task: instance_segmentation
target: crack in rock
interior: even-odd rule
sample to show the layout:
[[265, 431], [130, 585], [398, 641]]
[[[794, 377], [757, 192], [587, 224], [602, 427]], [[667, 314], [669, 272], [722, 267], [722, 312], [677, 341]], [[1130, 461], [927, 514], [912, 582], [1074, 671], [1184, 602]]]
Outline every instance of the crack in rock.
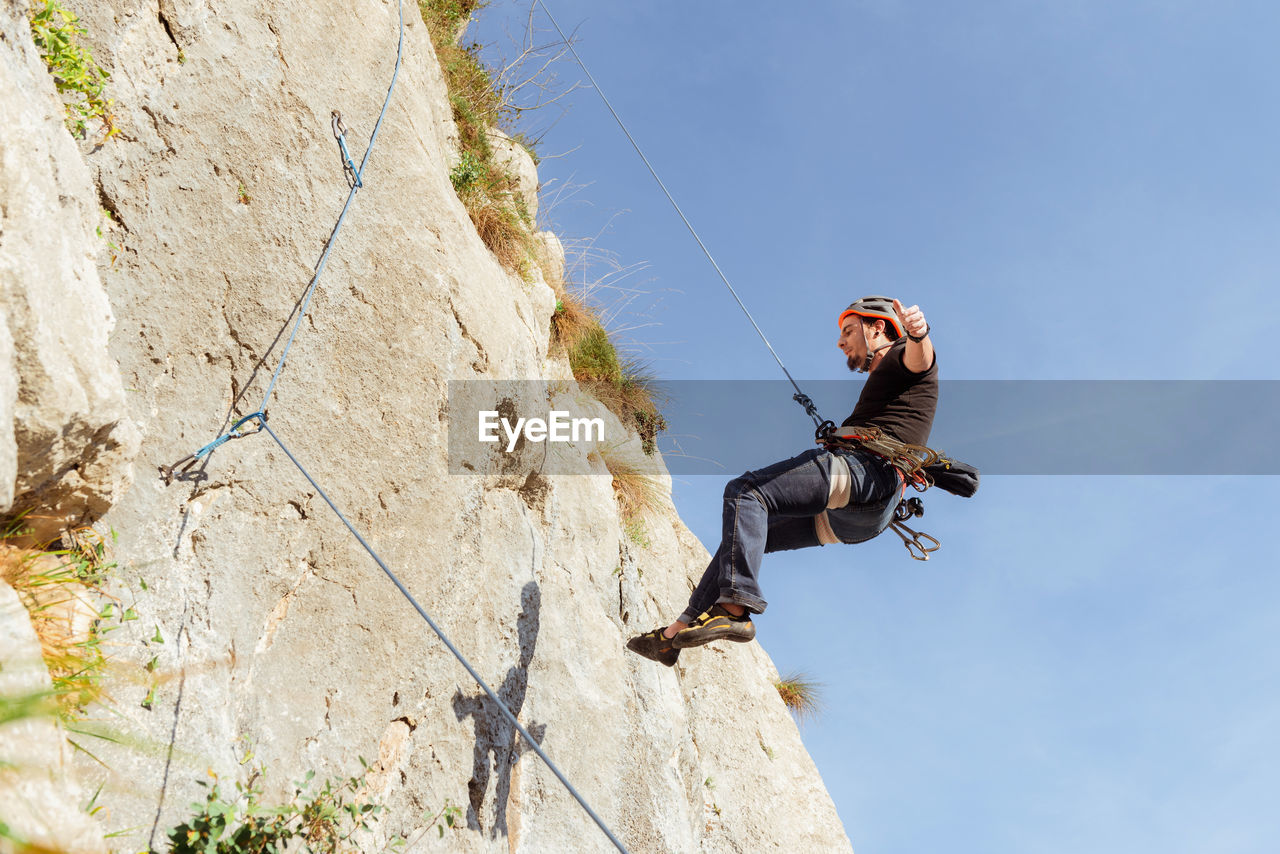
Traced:
[[261, 636], [255, 650], [255, 655], [260, 655], [270, 648], [273, 642], [276, 632], [287, 616], [291, 604], [305, 581], [315, 573], [314, 567], [308, 564], [291, 589], [281, 598], [268, 616]]
[[450, 301], [449, 305], [456, 324], [463, 338], [474, 346], [477, 352], [477, 356], [472, 362], [472, 369], [478, 372], [488, 371], [489, 365], [489, 358], [486, 350], [482, 343], [471, 334], [462, 319], [454, 303]]

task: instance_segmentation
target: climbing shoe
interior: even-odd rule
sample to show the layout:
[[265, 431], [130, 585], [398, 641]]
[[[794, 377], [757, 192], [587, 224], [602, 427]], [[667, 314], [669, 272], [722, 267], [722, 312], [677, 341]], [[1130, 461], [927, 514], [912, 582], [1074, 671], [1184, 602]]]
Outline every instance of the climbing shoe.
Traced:
[[668, 667], [674, 666], [679, 656], [679, 650], [673, 647], [673, 641], [663, 635], [663, 627], [630, 639], [626, 645], [628, 649], [644, 657], [662, 664]]
[[749, 617], [749, 612], [745, 612], [739, 617], [733, 615], [718, 603], [702, 614], [686, 628], [676, 633], [670, 642], [677, 650], [701, 645], [718, 640], [728, 640], [736, 642], [749, 642], [755, 638], [755, 628]]

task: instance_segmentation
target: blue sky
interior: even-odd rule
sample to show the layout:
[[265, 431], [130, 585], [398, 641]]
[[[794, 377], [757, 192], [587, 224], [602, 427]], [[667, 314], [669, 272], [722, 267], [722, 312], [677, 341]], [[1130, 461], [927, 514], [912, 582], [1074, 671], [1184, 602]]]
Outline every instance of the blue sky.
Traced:
[[[549, 5], [563, 26], [578, 28], [580, 53], [798, 380], [848, 380], [848, 413], [859, 389], [834, 346], [836, 313], [863, 293], [890, 293], [925, 309], [945, 379], [1277, 379], [1268, 344], [1280, 334], [1280, 223], [1278, 5], [1259, 2], [815, 2], [802, 6], [733, 2], [624, 4], [558, 0]], [[922, 527], [944, 542], [929, 564], [914, 563], [891, 534], [863, 546], [828, 547], [766, 558], [760, 639], [782, 671], [802, 670], [825, 683], [826, 713], [802, 731], [859, 854], [1082, 852], [1271, 852], [1280, 849], [1280, 653], [1280, 587], [1269, 537], [1280, 490], [1274, 477], [992, 476], [972, 501], [931, 493]], [[782, 376], [594, 93], [582, 89], [543, 140], [541, 174], [549, 195], [569, 187], [546, 217], [563, 236], [588, 239], [637, 271], [594, 295], [615, 309], [625, 344], [665, 379], [776, 379]], [[711, 549], [719, 538], [719, 495], [727, 475], [681, 478], [674, 497], [684, 520]], [[502, 49], [501, 29], [524, 24], [516, 5], [494, 0], [471, 34]], [[809, 447], [811, 430], [800, 408], [782, 396], [776, 407], [794, 409], [795, 451]], [[1097, 441], [1142, 425], [1099, 423]], [[725, 427], [750, 432], [753, 413], [742, 411]]]

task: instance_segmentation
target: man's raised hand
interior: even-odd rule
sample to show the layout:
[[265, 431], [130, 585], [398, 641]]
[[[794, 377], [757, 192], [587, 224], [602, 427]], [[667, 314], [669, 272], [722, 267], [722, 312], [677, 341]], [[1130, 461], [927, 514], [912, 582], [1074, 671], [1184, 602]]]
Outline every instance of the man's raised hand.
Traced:
[[902, 328], [907, 335], [919, 338], [923, 337], [929, 328], [924, 316], [918, 305], [912, 305], [906, 309], [898, 299], [893, 299], [893, 307], [901, 322]]

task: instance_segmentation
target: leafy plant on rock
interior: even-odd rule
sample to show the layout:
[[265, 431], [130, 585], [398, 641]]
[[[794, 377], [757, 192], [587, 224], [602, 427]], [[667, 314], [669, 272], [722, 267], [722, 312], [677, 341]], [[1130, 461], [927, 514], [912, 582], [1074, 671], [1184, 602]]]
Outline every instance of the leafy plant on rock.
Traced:
[[101, 125], [104, 141], [118, 132], [111, 113], [112, 100], [106, 98], [105, 87], [110, 76], [94, 59], [89, 49], [80, 44], [80, 38], [88, 34], [76, 15], [63, 8], [59, 0], [44, 0], [43, 5], [37, 3], [30, 9], [29, 18], [34, 42], [55, 82], [56, 87], [65, 102], [68, 129], [82, 139], [87, 133], [88, 123], [97, 120]]
[[308, 792], [315, 775], [312, 770], [294, 788], [293, 795], [287, 803], [275, 806], [263, 805], [263, 775], [260, 767], [243, 783], [236, 781], [233, 792], [225, 791], [218, 776], [210, 771], [213, 782], [198, 781], [207, 789], [206, 800], [192, 804], [193, 813], [187, 820], [168, 831], [169, 854], [280, 854], [287, 850], [335, 854], [360, 850], [353, 841], [354, 834], [370, 830], [373, 822], [385, 807], [373, 803], [361, 794], [363, 779], [357, 775], [342, 781], [326, 780], [315, 793]]

